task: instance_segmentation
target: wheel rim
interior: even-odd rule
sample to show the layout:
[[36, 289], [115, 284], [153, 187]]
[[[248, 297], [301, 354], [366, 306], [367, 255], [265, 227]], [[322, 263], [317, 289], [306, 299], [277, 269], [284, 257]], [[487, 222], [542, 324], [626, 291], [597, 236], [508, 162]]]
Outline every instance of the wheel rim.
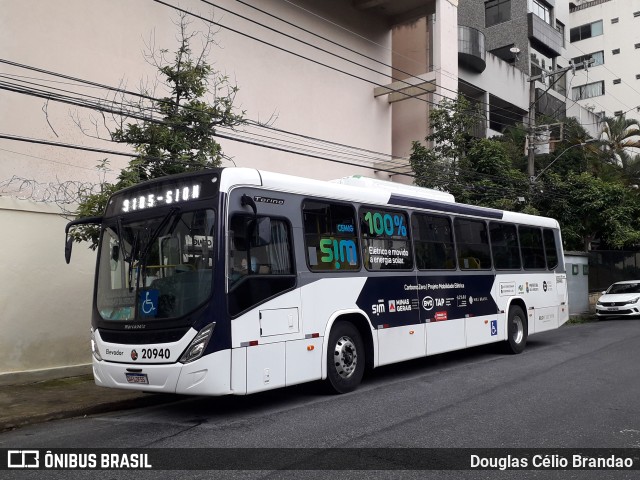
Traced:
[[352, 376], [356, 369], [358, 357], [356, 347], [352, 339], [346, 336], [341, 336], [336, 343], [334, 351], [334, 363], [337, 374], [342, 378], [346, 379]]
[[517, 315], [515, 315], [512, 320], [513, 331], [512, 336], [513, 341], [515, 344], [519, 344], [523, 341], [524, 333], [524, 325], [523, 321], [521, 317]]

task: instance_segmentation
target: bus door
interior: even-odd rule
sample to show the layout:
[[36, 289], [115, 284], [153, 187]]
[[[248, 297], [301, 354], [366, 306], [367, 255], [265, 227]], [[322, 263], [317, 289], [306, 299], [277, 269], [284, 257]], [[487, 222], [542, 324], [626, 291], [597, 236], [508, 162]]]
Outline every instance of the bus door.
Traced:
[[228, 309], [231, 319], [232, 345], [234, 349], [232, 359], [232, 381], [234, 391], [255, 392], [287, 385], [295, 376], [295, 372], [289, 373], [287, 364], [295, 354], [289, 351], [289, 343], [303, 339], [301, 320], [300, 294], [296, 288], [296, 278], [293, 253], [292, 225], [285, 198], [276, 194], [268, 195], [263, 191], [252, 189], [236, 189], [230, 193], [227, 235], [227, 289]]

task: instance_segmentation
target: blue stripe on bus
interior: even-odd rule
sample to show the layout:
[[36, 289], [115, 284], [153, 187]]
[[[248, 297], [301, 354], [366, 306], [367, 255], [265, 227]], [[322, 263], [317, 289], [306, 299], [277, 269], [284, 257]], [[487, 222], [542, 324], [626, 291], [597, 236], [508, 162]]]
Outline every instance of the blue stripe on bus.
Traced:
[[432, 200], [418, 199], [395, 194], [391, 194], [388, 204], [409, 207], [419, 208], [433, 210], [441, 212], [462, 214], [494, 219], [503, 219], [503, 212], [498, 210], [461, 204], [443, 202]]

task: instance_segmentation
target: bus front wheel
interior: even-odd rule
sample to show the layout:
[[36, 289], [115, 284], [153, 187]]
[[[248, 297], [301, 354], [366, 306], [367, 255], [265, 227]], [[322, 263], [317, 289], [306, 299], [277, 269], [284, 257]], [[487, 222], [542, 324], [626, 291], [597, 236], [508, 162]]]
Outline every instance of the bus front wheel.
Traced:
[[331, 331], [329, 338], [327, 356], [327, 384], [331, 390], [337, 393], [346, 393], [354, 390], [360, 383], [364, 374], [365, 364], [365, 353], [364, 344], [357, 328], [351, 323], [342, 321], [335, 324]]
[[524, 312], [520, 306], [514, 305], [509, 310], [508, 320], [507, 339], [505, 343], [506, 351], [512, 354], [520, 354], [525, 348], [528, 336], [527, 318]]

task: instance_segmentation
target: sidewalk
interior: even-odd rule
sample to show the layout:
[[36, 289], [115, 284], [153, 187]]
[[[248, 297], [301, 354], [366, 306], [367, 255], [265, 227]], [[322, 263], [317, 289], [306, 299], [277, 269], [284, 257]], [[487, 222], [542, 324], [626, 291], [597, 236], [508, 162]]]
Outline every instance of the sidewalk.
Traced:
[[136, 408], [170, 402], [181, 398], [175, 395], [163, 394], [150, 394], [134, 391], [105, 388], [96, 386], [91, 374], [72, 377], [15, 385], [0, 385], [0, 432], [31, 424], [66, 418], [102, 413], [110, 411]]

